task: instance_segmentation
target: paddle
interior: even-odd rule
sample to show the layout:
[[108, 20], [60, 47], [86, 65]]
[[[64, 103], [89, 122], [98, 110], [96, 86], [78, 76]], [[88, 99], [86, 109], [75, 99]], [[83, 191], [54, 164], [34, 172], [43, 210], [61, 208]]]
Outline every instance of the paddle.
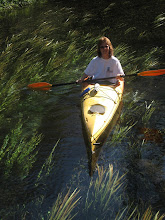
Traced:
[[[68, 85], [75, 84], [79, 84], [79, 83], [75, 81], [73, 82], [66, 83], [54, 84], [50, 84], [46, 82], [41, 82], [30, 84], [29, 83], [28, 88], [33, 89], [49, 90], [52, 87], [54, 87]], [[157, 76], [165, 74], [165, 69], [161, 69], [157, 70], [151, 70], [138, 73], [122, 76], [124, 77], [141, 76]], [[92, 82], [100, 80], [104, 80], [116, 78], [117, 77], [109, 77], [105, 78], [93, 79], [86, 80], [80, 83], [88, 82]]]
[[39, 89], [46, 90], [52, 88], [50, 87], [61, 86], [74, 84], [78, 84], [77, 83], [75, 80], [74, 82], [66, 83], [55, 84], [51, 84], [46, 82], [41, 82], [30, 84], [29, 83], [28, 88], [33, 89]]

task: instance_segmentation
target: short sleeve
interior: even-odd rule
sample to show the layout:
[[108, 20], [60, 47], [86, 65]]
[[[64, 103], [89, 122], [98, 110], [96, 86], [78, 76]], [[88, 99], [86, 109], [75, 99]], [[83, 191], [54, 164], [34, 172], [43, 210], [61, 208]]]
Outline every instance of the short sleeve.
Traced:
[[95, 64], [95, 59], [96, 58], [92, 59], [90, 63], [88, 65], [84, 72], [86, 73], [84, 74], [87, 74], [89, 76], [93, 76], [95, 72], [96, 65]]
[[116, 65], [114, 67], [114, 72], [113, 70], [114, 74], [116, 74], [125, 75], [120, 62], [117, 58], [116, 63]]

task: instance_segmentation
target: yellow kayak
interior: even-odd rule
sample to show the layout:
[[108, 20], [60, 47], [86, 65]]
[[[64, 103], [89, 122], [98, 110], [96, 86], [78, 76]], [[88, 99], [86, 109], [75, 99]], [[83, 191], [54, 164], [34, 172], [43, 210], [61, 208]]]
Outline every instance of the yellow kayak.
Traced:
[[99, 85], [98, 83], [94, 84], [88, 84], [83, 88], [81, 100], [81, 104], [82, 120], [84, 129], [86, 134], [88, 145], [90, 146], [92, 154], [94, 154], [96, 150], [102, 146], [104, 141], [105, 141], [104, 134], [111, 123], [114, 116], [122, 100], [122, 98], [124, 87], [124, 80], [119, 80], [120, 84], [119, 86], [111, 85]]

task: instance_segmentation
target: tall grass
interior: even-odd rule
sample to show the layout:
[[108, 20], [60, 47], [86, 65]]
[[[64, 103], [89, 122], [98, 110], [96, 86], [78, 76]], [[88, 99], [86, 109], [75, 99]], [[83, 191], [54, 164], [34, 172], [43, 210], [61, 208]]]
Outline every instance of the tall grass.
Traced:
[[28, 174], [33, 165], [36, 160], [37, 149], [36, 151], [36, 149], [41, 140], [42, 135], [37, 135], [36, 133], [29, 139], [23, 132], [22, 124], [23, 123], [19, 122], [14, 130], [12, 130], [10, 134], [6, 135], [2, 146], [0, 152], [0, 161], [2, 172], [2, 176], [6, 179], [7, 179], [16, 172], [17, 176], [21, 179], [25, 178]]
[[[32, 170], [33, 166], [37, 159], [38, 149], [39, 144], [42, 138], [42, 135], [35, 132], [32, 136], [27, 134], [26, 130], [23, 125], [22, 121], [20, 120], [13, 130], [10, 131], [6, 136], [3, 141], [3, 143], [0, 149], [0, 166], [1, 168], [0, 173], [1, 185], [0, 192], [1, 196], [0, 201], [1, 206], [0, 213], [0, 218], [4, 219], [8, 219], [14, 216], [19, 206], [18, 197], [21, 197], [24, 190], [24, 186], [26, 185], [26, 180]], [[24, 195], [26, 198], [26, 194], [24, 191]], [[6, 206], [8, 207], [6, 210]]]
[[[50, 213], [49, 220], [56, 219], [76, 219], [80, 216], [84, 219], [90, 219], [94, 220], [99, 219], [105, 219], [126, 220], [152, 220], [150, 219], [159, 220], [163, 220], [165, 216], [164, 214], [162, 215], [158, 212], [154, 213], [151, 207], [149, 207], [145, 210], [140, 212], [137, 205], [134, 209], [134, 205], [127, 205], [123, 208], [121, 204], [124, 200], [124, 191], [125, 187], [123, 187], [124, 183], [124, 175], [120, 177], [118, 173], [114, 173], [112, 164], [111, 166], [110, 164], [108, 170], [103, 169], [102, 167], [97, 166], [97, 175], [95, 180], [91, 180], [89, 187], [87, 191], [86, 198], [84, 192], [80, 201], [80, 191], [74, 190], [73, 193], [70, 193], [70, 189], [64, 197], [60, 192], [57, 198], [55, 203]], [[83, 206], [82, 201], [85, 206], [82, 212], [80, 207]], [[75, 207], [77, 211], [75, 215]], [[116, 209], [114, 208], [116, 205]]]
[[1, 0], [0, 3], [0, 11], [6, 9], [12, 9], [16, 7], [21, 7], [25, 6], [29, 4], [42, 2], [46, 2], [43, 0], [38, 0], [40, 1], [32, 0]]
[[101, 167], [97, 166], [97, 172], [98, 176], [95, 180], [91, 180], [87, 194], [85, 203], [85, 207], [84, 211], [87, 218], [92, 217], [92, 215], [97, 216], [97, 218], [99, 218], [106, 219], [108, 215], [108, 217], [113, 216], [114, 208], [117, 203], [119, 203], [118, 206], [120, 203], [120, 195], [119, 190], [121, 187], [123, 183], [123, 178], [124, 176], [119, 177], [119, 173], [116, 173], [116, 175], [114, 175], [113, 170], [113, 166], [109, 164], [109, 167], [107, 171], [102, 168], [104, 167]]
[[79, 193], [79, 190], [78, 192], [76, 188], [73, 192], [73, 193], [70, 194], [70, 189], [67, 193], [63, 199], [61, 192], [60, 195], [59, 193], [54, 205], [53, 206], [50, 217], [49, 219], [52, 220], [62, 220], [60, 219], [67, 220], [65, 219], [70, 220], [75, 218], [76, 214], [72, 215], [71, 214], [73, 210], [77, 204], [80, 199], [80, 197], [78, 198], [76, 198]]
[[155, 215], [154, 215], [152, 211], [152, 209], [150, 206], [145, 212], [142, 217], [142, 220], [153, 220], [151, 219], [158, 220], [163, 220], [165, 218], [165, 214], [161, 215], [160, 215], [158, 211]]
[[123, 126], [118, 125], [115, 127], [111, 140], [108, 142], [107, 143], [113, 144], [113, 146], [120, 144], [124, 139], [128, 137], [128, 133], [131, 131], [132, 127], [134, 127], [137, 122], [135, 124], [128, 126], [130, 125], [126, 126], [122, 127]]
[[142, 121], [145, 126], [146, 126], [146, 125], [150, 119], [155, 110], [156, 110], [155, 103], [153, 100], [148, 106], [146, 101], [145, 104], [145, 113], [142, 118]]
[[155, 213], [153, 211], [151, 207], [149, 207], [143, 212], [145, 213], [140, 213], [138, 209], [138, 207], [136, 207], [132, 209], [132, 208], [133, 207], [129, 206], [125, 208], [122, 212], [118, 213], [116, 217], [115, 216], [115, 220], [163, 220], [165, 216], [164, 213], [162, 216], [159, 212]]
[[48, 158], [47, 158], [40, 171], [38, 174], [36, 181], [36, 185], [42, 181], [45, 181], [42, 179], [46, 179], [46, 177], [50, 175], [50, 173], [55, 165], [53, 162], [54, 157], [55, 153], [54, 152], [56, 148], [57, 144], [58, 146], [59, 141], [57, 141], [57, 142], [53, 148]]

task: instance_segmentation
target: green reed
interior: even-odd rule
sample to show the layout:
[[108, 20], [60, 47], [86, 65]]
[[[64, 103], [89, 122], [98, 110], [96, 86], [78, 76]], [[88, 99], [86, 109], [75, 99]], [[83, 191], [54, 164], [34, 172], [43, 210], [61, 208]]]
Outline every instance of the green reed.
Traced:
[[133, 126], [134, 128], [135, 124], [128, 126], [121, 127], [123, 126], [118, 125], [116, 126], [111, 140], [108, 142], [106, 142], [112, 144], [113, 142], [113, 146], [122, 143], [122, 142], [128, 135], [132, 128]]
[[[109, 164], [109, 167], [107, 171], [102, 168], [104, 167], [101, 167], [101, 168], [97, 166], [97, 171], [98, 175], [96, 179], [97, 180], [91, 180], [87, 194], [84, 211], [86, 216], [91, 216], [93, 212], [97, 213], [94, 215], [102, 216], [104, 220], [108, 214], [110, 217], [113, 212], [113, 209], [112, 204], [116, 204], [116, 200], [117, 201], [119, 202], [120, 198], [120, 196], [118, 196], [118, 192], [122, 185], [123, 179], [124, 176], [119, 177], [119, 173], [118, 172], [115, 176], [113, 173], [113, 166]], [[99, 211], [98, 209], [99, 206]]]
[[[163, 220], [165, 217], [165, 215], [164, 214], [162, 215], [160, 215], [158, 211], [155, 215], [152, 213], [152, 209], [150, 206], [145, 212], [143, 215], [141, 219], [144, 220], [152, 220], [150, 219], [159, 220]], [[140, 215], [139, 218], [140, 220]]]
[[75, 218], [76, 214], [72, 215], [71, 214], [73, 210], [79, 201], [80, 200], [80, 196], [79, 198], [76, 198], [79, 193], [79, 190], [78, 192], [76, 188], [73, 192], [74, 193], [70, 193], [70, 190], [68, 190], [67, 194], [63, 197], [61, 193], [59, 193], [55, 203], [53, 206], [49, 219], [52, 220], [56, 219], [57, 220], [63, 219], [63, 220], [67, 219], [70, 220]]
[[39, 185], [42, 180], [43, 182], [42, 178], [43, 179], [50, 175], [50, 173], [52, 170], [55, 164], [53, 162], [54, 156], [54, 152], [56, 148], [57, 144], [58, 146], [59, 141], [57, 141], [57, 142], [53, 148], [48, 158], [47, 158], [40, 171], [38, 174], [36, 182], [36, 186], [38, 182]]
[[[1, 197], [1, 206], [0, 215], [2, 219], [6, 219], [14, 216], [18, 209], [19, 205], [18, 201], [18, 197], [21, 196], [23, 189], [26, 184], [26, 179], [31, 171], [33, 166], [37, 159], [38, 150], [37, 148], [43, 136], [37, 133], [37, 131], [33, 133], [33, 135], [27, 133], [27, 131], [24, 126], [23, 122], [20, 120], [16, 125], [5, 137], [2, 145], [0, 149], [0, 161], [1, 171], [0, 169], [1, 187], [0, 191]], [[6, 204], [8, 208], [6, 210]], [[23, 195], [26, 196], [26, 193]]]
[[[90, 182], [89, 187], [87, 191], [86, 198], [84, 192], [80, 199], [79, 193], [81, 192], [76, 189], [71, 194], [69, 190], [64, 197], [60, 192], [53, 207], [51, 211], [50, 210], [50, 215], [49, 219], [62, 219], [60, 218], [66, 219], [68, 216], [68, 219], [76, 219], [76, 215], [83, 217], [86, 219], [100, 219], [100, 218], [104, 219], [111, 218], [117, 220], [137, 220], [135, 219], [142, 220], [152, 220], [150, 219], [158, 220], [162, 220], [165, 216], [165, 215], [161, 215], [158, 211], [157, 213], [153, 212], [151, 206], [144, 210], [145, 211], [140, 211], [140, 207], [132, 205], [127, 205], [123, 208], [121, 205], [124, 200], [124, 193], [123, 189], [125, 189], [125, 180], [125, 175], [119, 176], [118, 171], [117, 173], [113, 171], [113, 166], [110, 164], [108, 170], [103, 169], [103, 167], [97, 166], [96, 179], [92, 179]], [[114, 204], [117, 205], [117, 209], [114, 209]], [[83, 208], [82, 212], [80, 207], [84, 206], [84, 210]], [[74, 214], [76, 208], [76, 214]]]
[[145, 113], [142, 118], [142, 121], [144, 125], [146, 125], [150, 119], [155, 110], [156, 110], [155, 103], [153, 100], [148, 106], [147, 102], [145, 102]]
[[46, 2], [43, 0], [38, 1], [34, 0], [1, 0], [0, 3], [0, 11], [6, 9], [12, 9], [16, 7], [21, 7], [25, 6], [29, 4], [41, 2]]
[[164, 213], [162, 216], [158, 211], [156, 214], [153, 212], [151, 207], [148, 207], [144, 212], [144, 214], [139, 212], [138, 207], [133, 208], [130, 206], [128, 207], [127, 207], [121, 212], [119, 212], [115, 218], [115, 220], [153, 220], [151, 219], [158, 220], [163, 220], [165, 216]]
[[40, 143], [41, 139], [41, 135], [37, 135], [36, 132], [29, 140], [28, 136], [24, 134], [21, 121], [19, 122], [15, 129], [12, 130], [10, 134], [6, 135], [2, 146], [0, 152], [0, 160], [1, 168], [3, 167], [1, 175], [6, 179], [7, 179], [11, 176], [9, 175], [14, 175], [15, 172], [20, 179], [21, 179], [25, 178], [28, 174], [33, 165], [36, 160], [36, 156], [37, 152], [36, 148], [39, 143]]

